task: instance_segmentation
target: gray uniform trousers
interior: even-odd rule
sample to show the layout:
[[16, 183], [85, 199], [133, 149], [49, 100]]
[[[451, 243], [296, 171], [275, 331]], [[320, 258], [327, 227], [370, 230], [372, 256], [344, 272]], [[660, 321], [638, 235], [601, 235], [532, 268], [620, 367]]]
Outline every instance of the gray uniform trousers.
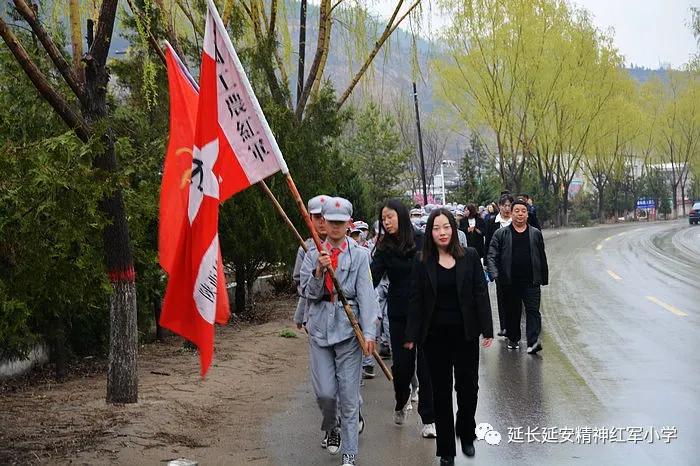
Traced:
[[362, 354], [357, 338], [353, 337], [331, 346], [319, 346], [313, 338], [309, 338], [309, 351], [312, 385], [317, 397], [317, 401], [323, 417], [321, 429], [328, 432], [340, 424], [343, 447], [343, 453], [357, 454], [359, 413], [361, 404], [360, 389], [361, 365]]
[[[315, 248], [311, 248], [305, 258], [300, 272], [302, 295], [308, 299], [307, 324], [312, 382], [323, 417], [323, 430], [329, 430], [336, 425], [339, 413], [343, 454], [358, 454], [358, 425], [361, 402], [360, 391], [362, 351], [342, 306], [336, 297], [331, 301], [325, 298], [328, 294], [324, 276], [316, 277], [315, 272], [319, 254]], [[337, 277], [344, 294], [350, 302], [353, 311], [363, 330], [364, 336], [367, 340], [375, 341], [378, 312], [377, 298], [373, 287], [369, 265], [369, 252], [358, 246], [352, 239], [347, 239], [343, 251], [338, 258]]]

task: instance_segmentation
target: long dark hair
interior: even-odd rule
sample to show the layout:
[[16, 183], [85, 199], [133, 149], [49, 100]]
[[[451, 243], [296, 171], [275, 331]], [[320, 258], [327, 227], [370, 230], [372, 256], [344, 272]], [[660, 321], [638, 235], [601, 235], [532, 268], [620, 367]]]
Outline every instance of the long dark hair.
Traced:
[[475, 204], [471, 203], [467, 205], [467, 209], [469, 213], [467, 217], [468, 218], [476, 218], [477, 216], [477, 212]]
[[422, 262], [425, 262], [438, 257], [438, 249], [432, 236], [432, 231], [436, 217], [442, 215], [446, 216], [450, 224], [452, 231], [450, 241], [447, 247], [447, 251], [456, 259], [464, 256], [465, 252], [459, 243], [457, 229], [456, 220], [449, 210], [442, 208], [431, 211], [427, 223], [425, 233], [426, 237], [423, 242]]
[[[414, 228], [410, 220], [409, 212], [406, 206], [398, 199], [390, 199], [385, 201], [379, 210], [378, 219], [379, 217], [379, 231], [378, 235], [381, 239], [376, 246], [378, 250], [390, 250], [402, 254], [408, 254], [415, 251]], [[382, 210], [386, 208], [396, 211], [398, 219], [398, 232], [394, 235], [390, 235], [385, 229], [382, 220]]]

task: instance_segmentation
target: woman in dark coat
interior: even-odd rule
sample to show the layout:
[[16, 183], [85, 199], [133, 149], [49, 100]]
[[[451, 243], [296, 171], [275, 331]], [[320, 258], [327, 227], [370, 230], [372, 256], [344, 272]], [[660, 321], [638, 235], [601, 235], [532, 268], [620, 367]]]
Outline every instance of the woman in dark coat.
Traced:
[[474, 248], [482, 260], [485, 256], [484, 237], [486, 230], [486, 225], [483, 219], [478, 215], [476, 207], [474, 204], [468, 204], [467, 207], [464, 218], [461, 220], [460, 229], [465, 232], [467, 239], [467, 245]]
[[416, 370], [417, 359], [417, 374], [420, 388], [419, 393], [418, 411], [423, 423], [422, 436], [431, 438], [435, 436], [434, 416], [431, 385], [426, 363], [420, 347], [416, 358], [416, 348], [404, 349], [405, 336], [411, 286], [411, 274], [413, 259], [417, 250], [422, 244], [422, 235], [415, 231], [410, 219], [407, 207], [398, 200], [387, 200], [380, 209], [379, 236], [381, 240], [377, 243], [371, 266], [372, 277], [376, 287], [384, 276], [388, 276], [387, 309], [392, 356], [395, 398], [396, 402], [394, 409], [394, 423], [403, 425], [410, 409], [411, 381]]
[[[447, 209], [439, 209], [432, 212], [428, 219], [424, 241], [423, 252], [414, 259], [411, 304], [406, 331], [406, 348], [413, 348], [416, 344], [421, 345], [425, 352], [432, 383], [437, 435], [437, 454], [442, 465], [454, 464], [456, 449], [455, 433], [461, 440], [462, 451], [468, 457], [474, 456], [475, 420], [478, 386], [479, 336], [483, 335], [482, 347], [491, 347], [493, 335], [491, 312], [488, 291], [480, 259], [475, 249], [468, 247], [464, 250], [458, 243], [456, 221]], [[454, 420], [452, 401], [454, 379], [458, 406], [456, 428]]]

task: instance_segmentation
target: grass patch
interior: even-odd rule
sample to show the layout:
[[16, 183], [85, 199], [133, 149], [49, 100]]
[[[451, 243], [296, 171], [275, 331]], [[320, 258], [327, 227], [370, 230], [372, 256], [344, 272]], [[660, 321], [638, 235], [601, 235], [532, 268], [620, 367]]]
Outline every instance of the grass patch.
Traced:
[[290, 329], [284, 329], [280, 331], [279, 336], [283, 338], [296, 338], [298, 337], [295, 331]]

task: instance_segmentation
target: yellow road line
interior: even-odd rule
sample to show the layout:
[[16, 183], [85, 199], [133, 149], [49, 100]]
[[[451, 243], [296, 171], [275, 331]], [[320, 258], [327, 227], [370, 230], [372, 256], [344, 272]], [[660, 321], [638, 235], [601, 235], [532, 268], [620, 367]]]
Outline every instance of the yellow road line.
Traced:
[[602, 248], [602, 244], [598, 244], [596, 247], [596, 251], [600, 251]]
[[611, 238], [612, 240], [612, 236], [606, 238], [602, 241], [606, 242], [610, 240]]
[[684, 317], [688, 315], [688, 314], [679, 309], [656, 298], [652, 296], [646, 296], [646, 299], [662, 307], [670, 312], [679, 316]]
[[618, 275], [612, 271], [608, 270], [607, 271], [607, 272], [613, 279], [618, 280], [622, 280], [622, 278]]

